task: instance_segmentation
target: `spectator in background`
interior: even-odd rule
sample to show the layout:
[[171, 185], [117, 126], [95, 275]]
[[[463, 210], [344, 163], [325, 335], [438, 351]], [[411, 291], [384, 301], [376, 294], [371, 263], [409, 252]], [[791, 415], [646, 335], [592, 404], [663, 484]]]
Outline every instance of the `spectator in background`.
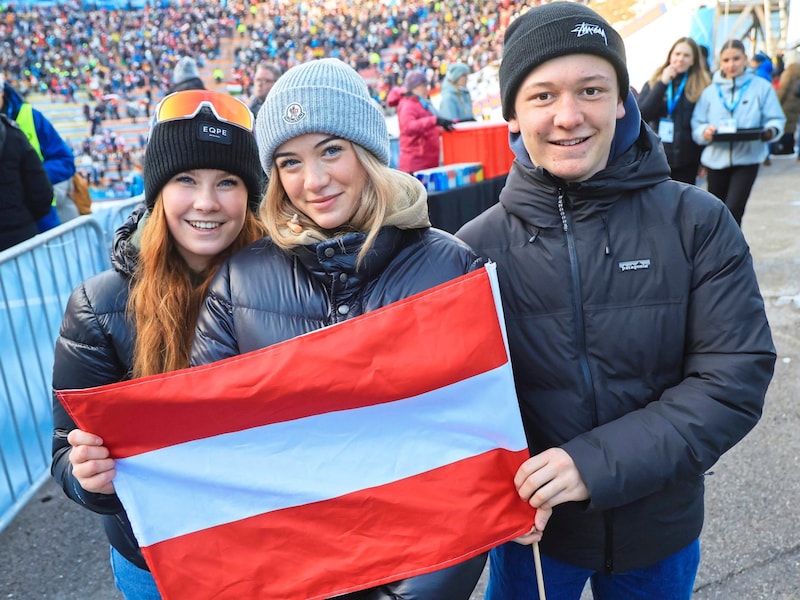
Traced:
[[[768, 55], [763, 52], [758, 52], [750, 59], [750, 67], [754, 70], [756, 75], [772, 84], [773, 82], [773, 74], [774, 66]], [[770, 152], [771, 144], [767, 142], [766, 146], [767, 150], [767, 155], [763, 162], [764, 166], [770, 166], [771, 164]], [[782, 135], [781, 131], [778, 135]]]
[[[3, 92], [0, 101], [0, 111], [18, 124], [42, 162], [49, 181], [53, 185], [69, 180], [76, 172], [73, 152], [49, 120], [29, 103], [6, 81], [0, 75], [0, 84]], [[59, 225], [60, 219], [57, 212], [55, 195], [51, 195], [51, 208], [37, 223], [39, 231], [43, 232]]]
[[681, 37], [671, 46], [664, 63], [655, 70], [649, 81], [644, 84], [637, 98], [642, 117], [660, 137], [670, 165], [672, 179], [694, 185], [700, 166], [700, 157], [702, 149], [692, 138], [691, 119], [694, 107], [702, 92], [710, 83], [710, 76], [702, 64], [702, 60], [696, 43], [690, 37]]
[[795, 143], [798, 143], [797, 159], [800, 160], [800, 140], [796, 139], [796, 135], [800, 113], [800, 62], [798, 62], [798, 53], [795, 49], [784, 54], [784, 66], [777, 89], [777, 95], [786, 118], [783, 134], [779, 141], [774, 144], [772, 150], [773, 154], [793, 154]]
[[[512, 366], [531, 454], [513, 479], [522, 500], [554, 510], [541, 539], [542, 575], [548, 599], [579, 600], [588, 580], [596, 599], [690, 600], [699, 562], [705, 472], [758, 422], [774, 367], [775, 350], [747, 243], [725, 207], [703, 189], [669, 179], [669, 167], [656, 134], [643, 124], [631, 95], [623, 40], [610, 24], [580, 2], [552, 2], [531, 8], [507, 28], [499, 77], [503, 115], [509, 124], [510, 144], [516, 156], [499, 201], [456, 233], [482, 256], [496, 261]], [[511, 541], [491, 550], [486, 600], [538, 599], [532, 549]]]
[[[751, 190], [762, 162], [767, 158], [768, 150], [765, 143], [783, 134], [786, 119], [772, 84], [747, 69], [747, 57], [742, 41], [731, 39], [722, 44], [719, 61], [720, 69], [713, 75], [712, 84], [704, 90], [695, 107], [692, 118], [692, 128], [694, 141], [704, 147], [700, 161], [707, 170], [707, 189], [727, 205], [736, 221], [740, 225]], [[747, 139], [736, 138], [745, 135], [740, 130], [763, 130], [759, 137]]]
[[399, 131], [399, 169], [408, 173], [439, 166], [440, 162], [440, 127], [451, 131], [454, 121], [437, 116], [429, 98], [429, 83], [424, 73], [419, 70], [411, 70], [406, 75], [403, 87], [392, 88], [386, 101], [389, 106], [396, 106]]
[[442, 117], [457, 122], [476, 120], [474, 118], [471, 95], [467, 87], [467, 82], [470, 69], [466, 64], [458, 62], [448, 66], [442, 85], [438, 114]]
[[772, 74], [774, 69], [774, 65], [768, 55], [763, 52], [758, 52], [751, 58], [750, 65], [754, 70], [756, 75], [771, 83], [773, 79]]
[[168, 93], [186, 90], [197, 89], [205, 89], [205, 86], [201, 78], [196, 61], [191, 57], [185, 56], [180, 58], [173, 70], [173, 84]]
[[5, 250], [39, 233], [37, 221], [49, 213], [53, 196], [53, 189], [37, 154], [16, 122], [0, 113], [0, 191], [0, 251]]
[[280, 68], [273, 63], [262, 62], [257, 65], [253, 78], [254, 93], [254, 97], [250, 105], [251, 110], [256, 117], [259, 110], [263, 104], [267, 96], [281, 74]]
[[[254, 215], [260, 200], [262, 177], [251, 117], [235, 122], [221, 122], [203, 102], [219, 105], [216, 113], [250, 115], [244, 104], [231, 96], [217, 92], [184, 91], [187, 96], [165, 99], [157, 111], [143, 166], [145, 190], [144, 205], [136, 209], [115, 234], [112, 252], [113, 268], [86, 280], [71, 294], [54, 351], [53, 389], [82, 389], [187, 367], [196, 318], [210, 281], [224, 257], [259, 238], [265, 233]], [[127, 600], [158, 600], [160, 596], [114, 486], [115, 464], [99, 436], [78, 429], [54, 394], [53, 407], [52, 476], [72, 501], [102, 516], [111, 548], [111, 562], [116, 586]], [[224, 141], [202, 135], [200, 124], [212, 125], [223, 133]]]

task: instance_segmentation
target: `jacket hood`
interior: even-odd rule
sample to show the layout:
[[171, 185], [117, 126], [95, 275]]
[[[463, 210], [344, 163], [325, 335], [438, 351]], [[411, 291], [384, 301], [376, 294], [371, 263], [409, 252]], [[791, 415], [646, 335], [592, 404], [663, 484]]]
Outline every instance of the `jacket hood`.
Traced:
[[566, 192], [565, 199], [576, 220], [606, 209], [626, 193], [654, 185], [670, 178], [670, 168], [658, 136], [639, 118], [638, 138], [626, 151], [615, 156], [604, 169], [586, 181], [569, 184], [551, 174], [542, 167], [527, 167], [519, 160], [514, 162], [508, 176], [506, 185], [500, 195], [500, 202], [508, 212], [537, 227], [561, 227], [561, 221], [557, 206], [558, 192]]
[[15, 120], [21, 106], [24, 102], [24, 98], [7, 82], [5, 82], [2, 87], [4, 103], [3, 108], [3, 112]]
[[399, 86], [401, 87], [395, 87], [390, 90], [387, 96], [386, 101], [387, 106], [392, 107], [396, 107], [399, 103], [401, 98], [405, 96], [408, 93], [405, 87]]
[[135, 272], [137, 264], [140, 245], [141, 230], [146, 222], [146, 215], [147, 211], [144, 202], [136, 207], [126, 220], [114, 233], [111, 251], [111, 264], [115, 270], [129, 277]]
[[721, 70], [717, 70], [712, 77], [712, 83], [721, 87], [723, 90], [726, 89], [730, 90], [731, 87], [736, 86], [736, 88], [740, 88], [744, 83], [756, 77], [756, 75], [751, 69], [746, 69], [743, 74], [733, 79], [725, 77]]

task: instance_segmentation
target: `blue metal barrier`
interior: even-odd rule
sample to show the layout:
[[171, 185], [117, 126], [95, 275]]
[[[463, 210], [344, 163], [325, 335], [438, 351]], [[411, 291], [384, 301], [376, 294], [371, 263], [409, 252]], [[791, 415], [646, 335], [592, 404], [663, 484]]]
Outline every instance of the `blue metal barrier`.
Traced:
[[[53, 352], [65, 306], [71, 291], [84, 279], [109, 267], [109, 245], [107, 232], [93, 215], [77, 218], [0, 253], [0, 420], [0, 532], [4, 529], [49, 475], [52, 428], [51, 396]], [[116, 213], [109, 214], [110, 222], [125, 218]]]
[[135, 207], [144, 202], [144, 193], [124, 200], [93, 202], [92, 207], [92, 216], [98, 221], [105, 232], [108, 245], [110, 249], [114, 232], [124, 222]]

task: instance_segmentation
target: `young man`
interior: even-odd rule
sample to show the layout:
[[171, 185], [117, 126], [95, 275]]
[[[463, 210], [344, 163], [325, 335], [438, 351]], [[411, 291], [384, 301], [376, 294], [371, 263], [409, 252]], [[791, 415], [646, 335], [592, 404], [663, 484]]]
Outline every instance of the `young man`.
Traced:
[[[532, 457], [521, 466], [514, 481], [522, 498], [534, 506], [555, 508], [541, 540], [544, 579], [548, 600], [578, 600], [588, 578], [596, 596], [607, 599], [689, 600], [699, 561], [699, 536], [703, 520], [703, 474], [758, 422], [776, 354], [746, 242], [725, 205], [701, 189], [670, 180], [670, 169], [657, 137], [642, 121], [630, 92], [623, 40], [607, 22], [582, 3], [557, 2], [534, 7], [507, 27], [499, 76], [502, 104], [516, 158], [498, 204], [464, 226], [458, 235], [479, 253], [496, 261], [519, 399]], [[531, 548], [511, 542], [492, 550], [487, 600], [538, 598]]]

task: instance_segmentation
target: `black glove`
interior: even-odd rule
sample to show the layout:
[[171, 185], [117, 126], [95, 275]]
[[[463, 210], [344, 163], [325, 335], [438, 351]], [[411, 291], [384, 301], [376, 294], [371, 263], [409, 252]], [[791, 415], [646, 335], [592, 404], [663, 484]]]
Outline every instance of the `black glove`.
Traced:
[[453, 129], [454, 121], [440, 117], [437, 117], [436, 124], [441, 127], [447, 131], [452, 131]]

